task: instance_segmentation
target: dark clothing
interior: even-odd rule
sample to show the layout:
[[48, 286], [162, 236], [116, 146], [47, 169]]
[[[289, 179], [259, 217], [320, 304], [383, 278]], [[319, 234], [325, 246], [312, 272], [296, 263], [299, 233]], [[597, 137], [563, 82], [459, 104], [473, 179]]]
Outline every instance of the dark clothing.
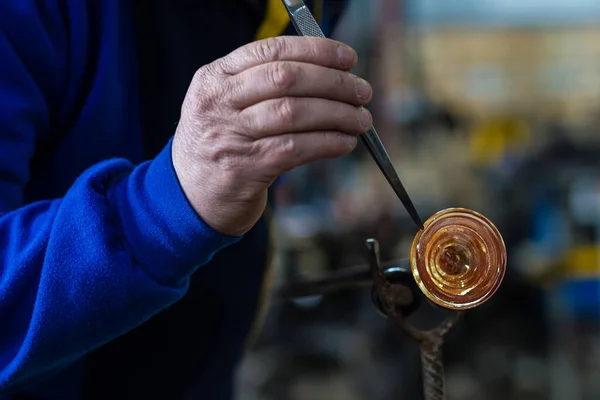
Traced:
[[156, 1], [152, 0], [52, 1], [16, 0], [0, 2], [0, 398], [58, 399], [185, 398], [197, 392], [204, 399], [230, 399], [233, 369], [239, 360], [256, 311], [268, 256], [268, 229], [264, 218], [243, 238], [226, 237], [212, 230], [197, 216], [185, 198], [172, 167], [170, 142], [185, 93], [195, 69], [252, 40], [265, 14], [265, 0]]

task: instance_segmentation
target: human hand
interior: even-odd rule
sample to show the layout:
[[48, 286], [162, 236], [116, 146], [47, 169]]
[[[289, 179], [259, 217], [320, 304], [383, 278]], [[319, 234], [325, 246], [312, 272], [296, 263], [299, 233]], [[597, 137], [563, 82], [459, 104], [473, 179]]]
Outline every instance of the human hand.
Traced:
[[260, 218], [266, 205], [268, 188], [277, 177], [295, 168], [320, 159], [339, 157], [347, 154], [355, 148], [358, 136], [370, 128], [372, 121], [370, 113], [362, 107], [370, 101], [372, 91], [369, 84], [348, 72], [356, 63], [356, 53], [350, 47], [329, 39], [306, 37], [280, 37], [251, 43], [199, 69], [194, 77], [182, 106], [181, 116], [172, 145], [172, 156], [175, 170], [184, 192], [194, 209], [207, 224], [217, 231], [227, 235], [236, 236], [246, 233]]

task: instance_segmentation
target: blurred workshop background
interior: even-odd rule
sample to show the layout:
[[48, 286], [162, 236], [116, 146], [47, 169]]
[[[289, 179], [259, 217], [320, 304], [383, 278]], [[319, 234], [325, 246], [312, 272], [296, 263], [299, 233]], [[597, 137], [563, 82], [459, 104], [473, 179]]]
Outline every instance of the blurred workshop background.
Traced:
[[[507, 245], [509, 261], [506, 278], [498, 293], [486, 304], [467, 313], [445, 345], [448, 400], [503, 400], [516, 399], [583, 400], [600, 398], [600, 0], [352, 0], [333, 36], [356, 47], [361, 61], [355, 71], [374, 84], [374, 99], [371, 106], [377, 128], [422, 218], [448, 207], [467, 207], [485, 214], [497, 225]], [[238, 400], [418, 400], [422, 398], [418, 346], [392, 331], [373, 306], [369, 288], [359, 288], [297, 301], [272, 301], [260, 335], [241, 367], [238, 376]], [[285, 178], [276, 193], [276, 286], [292, 280], [305, 279], [364, 262], [364, 241], [371, 236], [380, 240], [384, 261], [407, 257], [415, 231], [409, 217], [361, 145], [351, 156], [297, 170]], [[317, 13], [322, 17], [335, 12], [335, 0]]]

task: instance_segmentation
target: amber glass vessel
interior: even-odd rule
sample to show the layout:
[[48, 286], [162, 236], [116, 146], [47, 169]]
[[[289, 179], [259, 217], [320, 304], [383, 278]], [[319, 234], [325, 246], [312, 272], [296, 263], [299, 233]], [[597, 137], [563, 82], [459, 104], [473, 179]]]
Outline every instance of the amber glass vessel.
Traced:
[[496, 292], [504, 277], [507, 259], [505, 245], [499, 232], [492, 222], [482, 215], [472, 210], [461, 208], [451, 208], [436, 213], [425, 222], [424, 228], [417, 233], [412, 245], [410, 258], [413, 275], [422, 292], [433, 302], [443, 307], [456, 310], [462, 310], [475, 307], [485, 302]]

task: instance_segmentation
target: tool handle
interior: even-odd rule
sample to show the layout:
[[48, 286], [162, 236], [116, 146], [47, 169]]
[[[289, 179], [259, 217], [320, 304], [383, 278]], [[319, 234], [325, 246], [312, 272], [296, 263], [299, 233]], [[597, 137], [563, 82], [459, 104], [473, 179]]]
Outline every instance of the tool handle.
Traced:
[[303, 1], [297, 0], [282, 0], [290, 16], [291, 21], [299, 35], [304, 36], [317, 37], [326, 38], [322, 30], [310, 11]]

